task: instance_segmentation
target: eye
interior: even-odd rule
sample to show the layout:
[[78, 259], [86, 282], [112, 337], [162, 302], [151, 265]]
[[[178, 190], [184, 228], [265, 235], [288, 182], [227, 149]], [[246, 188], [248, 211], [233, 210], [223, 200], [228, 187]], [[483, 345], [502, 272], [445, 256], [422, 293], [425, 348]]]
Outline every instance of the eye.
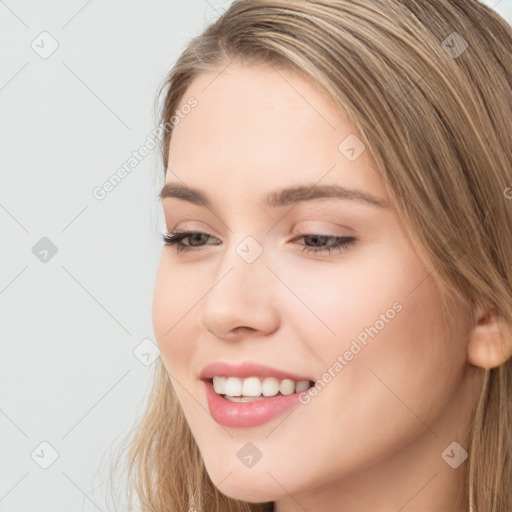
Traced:
[[[294, 240], [304, 239], [312, 241], [313, 245], [305, 244], [296, 244], [302, 246], [301, 252], [306, 253], [320, 254], [323, 253], [331, 254], [335, 252], [338, 254], [346, 250], [357, 242], [357, 238], [314, 234], [307, 234], [299, 237]], [[194, 247], [199, 248], [206, 244], [201, 243], [214, 238], [206, 233], [198, 232], [185, 232], [175, 231], [162, 236], [165, 245], [175, 246], [176, 252], [195, 250]], [[183, 240], [188, 240], [189, 244], [183, 244]], [[333, 241], [335, 242], [327, 245], [327, 241]]]
[[[338, 254], [346, 250], [358, 241], [353, 237], [346, 237], [325, 235], [313, 234], [309, 234], [307, 235], [303, 235], [298, 239], [308, 239], [313, 240], [313, 246], [306, 244], [298, 244], [303, 246], [301, 250], [304, 253], [312, 253], [316, 254], [325, 253], [329, 254], [336, 253]], [[329, 239], [335, 242], [324, 247], [319, 247], [317, 245], [324, 246]]]
[[[190, 247], [198, 247], [202, 246], [200, 242], [205, 239], [214, 238], [205, 233], [199, 232], [187, 232], [175, 231], [166, 235], [162, 235], [163, 240], [165, 244], [171, 246], [175, 246], [176, 252], [179, 252], [191, 250]], [[188, 239], [193, 242], [189, 244], [183, 244], [182, 241]]]

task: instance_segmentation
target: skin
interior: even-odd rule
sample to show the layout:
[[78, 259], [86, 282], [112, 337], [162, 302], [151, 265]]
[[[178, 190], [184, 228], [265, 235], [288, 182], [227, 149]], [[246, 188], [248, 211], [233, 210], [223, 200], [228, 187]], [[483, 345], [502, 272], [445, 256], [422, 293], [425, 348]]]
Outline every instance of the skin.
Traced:
[[[482, 367], [500, 364], [509, 357], [512, 343], [481, 310], [472, 311], [454, 302], [446, 325], [442, 319], [442, 301], [433, 276], [416, 251], [393, 208], [382, 209], [352, 201], [330, 198], [276, 208], [263, 205], [263, 196], [274, 190], [307, 183], [335, 184], [357, 189], [389, 202], [384, 183], [368, 150], [351, 162], [337, 148], [346, 135], [359, 133], [323, 93], [294, 73], [266, 66], [234, 62], [222, 72], [201, 74], [191, 85], [182, 102], [194, 95], [199, 105], [175, 127], [171, 143], [166, 182], [182, 183], [201, 189], [213, 203], [210, 209], [171, 197], [162, 200], [168, 232], [178, 228], [210, 234], [188, 252], [177, 253], [174, 246], [163, 247], [154, 293], [153, 324], [162, 358], [210, 476], [221, 492], [231, 497], [252, 502], [274, 501], [278, 512], [442, 512], [467, 512], [469, 506], [462, 486], [468, 462], [453, 470], [440, 455], [453, 441], [468, 449], [465, 437], [482, 380]], [[307, 405], [302, 405], [261, 426], [250, 428], [226, 428], [215, 422], [209, 413], [204, 386], [198, 375], [206, 364], [220, 360], [231, 362], [253, 361], [320, 379], [365, 327], [370, 327], [397, 302], [402, 308]], [[356, 237], [356, 243], [340, 253], [314, 255], [300, 252], [310, 234]], [[237, 245], [250, 234], [264, 251], [251, 265], [236, 253]], [[251, 469], [242, 465], [236, 454], [249, 440], [262, 452], [262, 457]]]

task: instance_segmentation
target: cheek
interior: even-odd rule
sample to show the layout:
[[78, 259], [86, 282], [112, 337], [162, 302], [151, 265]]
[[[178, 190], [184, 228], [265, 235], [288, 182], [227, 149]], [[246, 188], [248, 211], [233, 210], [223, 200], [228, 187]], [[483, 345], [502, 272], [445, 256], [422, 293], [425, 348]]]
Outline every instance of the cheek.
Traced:
[[[193, 397], [203, 392], [202, 385], [192, 371], [197, 365], [193, 365], [193, 358], [197, 351], [196, 337], [192, 334], [197, 332], [197, 308], [194, 308], [202, 296], [196, 282], [191, 282], [190, 277], [184, 272], [176, 271], [176, 265], [171, 265], [170, 258], [166, 257], [164, 249], [157, 273], [154, 291], [152, 309], [152, 320], [156, 341], [159, 347], [162, 362], [169, 376], [171, 384], [177, 397], [189, 425], [202, 425], [196, 416], [204, 414], [204, 410], [197, 407], [197, 403]], [[201, 433], [195, 432], [195, 436]]]
[[297, 299], [289, 292], [287, 301], [283, 295], [280, 310], [284, 321], [300, 329], [302, 340], [318, 353], [330, 358], [349, 349], [352, 341], [356, 338], [363, 347], [369, 345], [369, 340], [385, 337], [393, 323], [396, 329], [392, 337], [398, 341], [409, 336], [406, 332], [397, 337], [397, 333], [410, 325], [411, 335], [424, 322], [431, 326], [432, 316], [436, 315], [438, 296], [429, 281], [415, 288], [428, 275], [428, 271], [406, 246], [391, 247], [382, 245], [348, 253], [339, 263], [302, 262], [298, 269], [279, 268], [279, 274], [292, 290]]
[[[363, 435], [366, 440], [387, 441], [388, 449], [401, 437], [396, 434], [401, 432], [403, 438], [414, 437], [430, 425], [441, 412], [457, 387], [466, 359], [461, 346], [463, 335], [462, 329], [452, 338], [446, 330], [442, 315], [440, 296], [431, 275], [411, 293], [419, 279], [409, 280], [397, 272], [388, 276], [388, 283], [380, 287], [368, 288], [359, 301], [345, 302], [344, 317], [336, 324], [340, 334], [338, 346], [332, 345], [328, 360], [330, 367], [340, 354], [343, 362], [324, 405], [331, 401], [343, 404], [343, 408], [332, 408], [324, 410], [331, 422], [350, 430], [345, 434], [349, 436]], [[354, 420], [349, 424], [345, 423], [348, 410]], [[399, 267], [406, 277], [406, 269]], [[375, 425], [379, 425], [379, 431], [375, 430]]]
[[[340, 267], [324, 266], [302, 272], [300, 279], [292, 280], [292, 273], [287, 276], [298, 296], [305, 298], [310, 311], [303, 308], [301, 315], [297, 315], [299, 305], [295, 304], [295, 317], [300, 323], [301, 337], [308, 345], [308, 356], [315, 364], [324, 400], [319, 399], [318, 404], [325, 404], [327, 414], [335, 424], [354, 429], [353, 434], [359, 429], [381, 422], [383, 417], [389, 418], [389, 426], [395, 429], [402, 419], [407, 426], [414, 417], [408, 407], [432, 418], [451, 396], [466, 362], [464, 350], [464, 332], [462, 327], [454, 329], [454, 336], [450, 337], [443, 320], [441, 298], [433, 277], [408, 246], [397, 246], [396, 249], [384, 251], [366, 262], [359, 258], [347, 259]], [[353, 412], [353, 422], [346, 423], [347, 410]], [[344, 408], [330, 407], [329, 403], [344, 403]]]
[[171, 265], [168, 258], [163, 253], [158, 269], [154, 289], [152, 309], [152, 321], [156, 340], [161, 352], [162, 360], [168, 371], [173, 374], [185, 371], [184, 363], [188, 361], [194, 350], [194, 339], [186, 333], [192, 328], [194, 317], [194, 305], [199, 299], [194, 286], [187, 285], [187, 281], [184, 272], [176, 272], [176, 265]]

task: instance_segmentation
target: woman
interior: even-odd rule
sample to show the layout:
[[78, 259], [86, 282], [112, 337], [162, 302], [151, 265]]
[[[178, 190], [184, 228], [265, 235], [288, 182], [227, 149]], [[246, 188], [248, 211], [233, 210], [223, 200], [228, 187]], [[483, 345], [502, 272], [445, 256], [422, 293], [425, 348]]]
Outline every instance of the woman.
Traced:
[[161, 121], [166, 130], [161, 143], [166, 182], [161, 194], [167, 230], [155, 287], [152, 316], [161, 354], [147, 411], [134, 430], [129, 453], [130, 482], [144, 511], [320, 511], [509, 512], [512, 508], [511, 446], [512, 266], [512, 29], [495, 12], [474, 0], [313, 0], [235, 0], [220, 18], [189, 44], [166, 79]]

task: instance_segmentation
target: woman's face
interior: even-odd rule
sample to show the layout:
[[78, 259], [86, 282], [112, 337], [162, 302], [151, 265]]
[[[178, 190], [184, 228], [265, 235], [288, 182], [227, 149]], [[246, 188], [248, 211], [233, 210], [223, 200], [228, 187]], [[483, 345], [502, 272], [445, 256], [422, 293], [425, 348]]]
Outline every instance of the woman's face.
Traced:
[[[432, 510], [420, 507], [422, 497], [459, 475], [441, 454], [453, 441], [462, 445], [469, 408], [466, 346], [470, 326], [461, 309], [453, 309], [448, 325], [443, 323], [441, 298], [431, 272], [421, 261], [389, 201], [382, 179], [370, 154], [357, 137], [357, 131], [321, 92], [293, 73], [261, 65], [249, 66], [234, 62], [224, 70], [198, 76], [184, 96], [183, 104], [193, 96], [198, 104], [176, 125], [171, 142], [166, 183], [199, 190], [209, 204], [176, 196], [168, 186], [162, 199], [167, 229], [204, 233], [183, 239], [184, 251], [171, 244], [162, 249], [153, 302], [153, 325], [163, 361], [212, 480], [224, 494], [241, 500], [291, 502], [286, 510], [313, 510], [342, 492], [344, 503], [372, 503], [372, 496], [388, 495], [388, 504], [398, 510], [423, 488], [407, 510]], [[273, 369], [247, 372], [263, 382], [278, 371], [317, 382], [316, 396], [311, 392], [241, 404], [215, 395], [213, 417], [202, 372], [207, 365], [218, 361], [236, 365], [249, 362]], [[303, 186], [311, 198], [288, 192], [282, 203], [266, 201], [268, 195]], [[361, 193], [326, 197], [327, 186], [340, 187]], [[328, 249], [338, 241], [352, 241], [345, 248]], [[230, 377], [230, 372], [216, 369], [212, 375]], [[239, 381], [230, 379], [235, 390]], [[463, 457], [456, 446], [455, 456]]]

